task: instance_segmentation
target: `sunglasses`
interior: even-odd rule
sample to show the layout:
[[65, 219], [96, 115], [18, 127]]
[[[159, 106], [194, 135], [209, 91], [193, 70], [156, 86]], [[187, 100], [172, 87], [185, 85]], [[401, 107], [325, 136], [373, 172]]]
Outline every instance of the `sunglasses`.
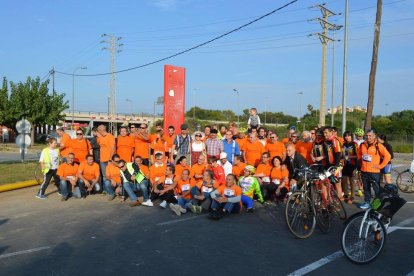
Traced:
[[132, 129], [135, 129], [135, 127], [133, 126], [129, 127]]
[[195, 135], [195, 137], [202, 137], [202, 135]]
[[76, 135], [83, 135], [83, 133], [76, 133]]
[[118, 163], [120, 161], [118, 160], [113, 160], [114, 163]]
[[276, 139], [276, 137], [270, 137], [270, 139]]
[[146, 127], [140, 127], [140, 129], [146, 129]]

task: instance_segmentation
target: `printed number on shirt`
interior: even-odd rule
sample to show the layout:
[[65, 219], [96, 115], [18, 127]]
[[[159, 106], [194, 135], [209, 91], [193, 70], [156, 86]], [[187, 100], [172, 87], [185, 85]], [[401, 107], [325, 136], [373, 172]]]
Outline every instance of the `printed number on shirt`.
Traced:
[[202, 188], [202, 192], [204, 192], [208, 193], [212, 192], [213, 188], [208, 187], [204, 186]]
[[182, 185], [182, 190], [181, 188], [182, 192], [186, 192], [186, 191], [190, 190], [190, 184], [186, 184]]
[[274, 184], [279, 185], [280, 184], [280, 180], [278, 179], [273, 179], [272, 181]]
[[166, 178], [165, 180], [165, 184], [168, 185], [172, 185], [173, 183], [173, 179], [169, 178]]
[[266, 183], [270, 182], [270, 178], [268, 177], [263, 177], [262, 180], [264, 182], [268, 182]]
[[75, 178], [75, 176], [67, 176], [66, 178], [69, 180], [74, 180]]
[[234, 196], [234, 190], [230, 189], [225, 189], [224, 191], [224, 195], [229, 197]]
[[372, 155], [367, 154], [363, 154], [362, 156], [362, 160], [366, 162], [372, 162]]

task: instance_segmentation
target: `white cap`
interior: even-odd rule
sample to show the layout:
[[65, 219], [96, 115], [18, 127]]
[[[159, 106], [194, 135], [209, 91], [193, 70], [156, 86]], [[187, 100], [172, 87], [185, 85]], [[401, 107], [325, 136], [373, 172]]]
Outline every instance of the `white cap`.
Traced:
[[223, 159], [227, 158], [227, 153], [225, 152], [221, 152], [220, 155], [220, 159]]

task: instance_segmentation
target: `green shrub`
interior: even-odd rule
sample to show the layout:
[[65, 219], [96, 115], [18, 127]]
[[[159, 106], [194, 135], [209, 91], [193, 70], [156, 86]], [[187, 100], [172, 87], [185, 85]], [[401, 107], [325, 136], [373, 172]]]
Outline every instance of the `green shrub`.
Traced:
[[413, 151], [413, 146], [411, 145], [395, 145], [397, 146], [393, 147], [393, 151], [395, 152], [402, 153], [412, 153]]

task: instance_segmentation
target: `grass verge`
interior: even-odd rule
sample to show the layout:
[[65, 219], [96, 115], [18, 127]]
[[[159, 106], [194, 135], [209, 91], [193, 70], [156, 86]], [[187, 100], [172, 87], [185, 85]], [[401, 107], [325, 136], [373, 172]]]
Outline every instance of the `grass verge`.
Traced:
[[34, 172], [36, 165], [37, 167], [38, 162], [26, 162], [24, 163], [0, 163], [0, 185], [5, 184], [19, 182], [29, 180], [34, 180]]

